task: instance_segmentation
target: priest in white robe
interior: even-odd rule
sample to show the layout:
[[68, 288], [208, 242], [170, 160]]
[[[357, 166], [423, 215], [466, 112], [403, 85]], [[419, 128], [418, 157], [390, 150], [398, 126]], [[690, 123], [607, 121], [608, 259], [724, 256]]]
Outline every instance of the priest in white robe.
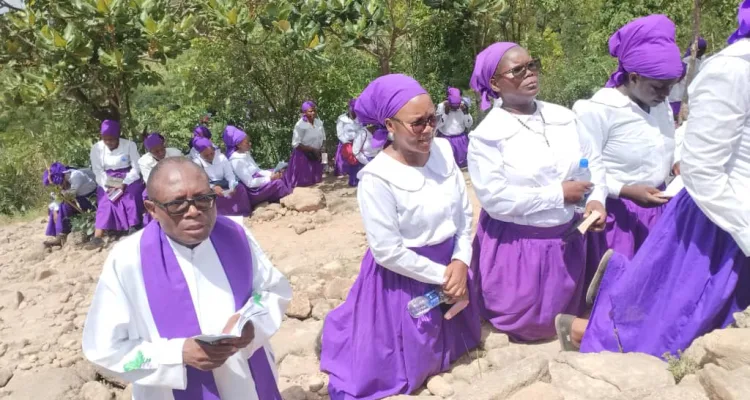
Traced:
[[276, 382], [275, 363], [269, 339], [279, 328], [293, 291], [287, 280], [270, 262], [249, 232], [228, 218], [217, 215], [214, 194], [202, 169], [185, 158], [167, 158], [158, 164], [151, 173], [148, 187], [151, 198], [145, 205], [156, 221], [116, 245], [106, 260], [84, 328], [82, 347], [87, 359], [133, 385], [133, 400], [282, 400]]

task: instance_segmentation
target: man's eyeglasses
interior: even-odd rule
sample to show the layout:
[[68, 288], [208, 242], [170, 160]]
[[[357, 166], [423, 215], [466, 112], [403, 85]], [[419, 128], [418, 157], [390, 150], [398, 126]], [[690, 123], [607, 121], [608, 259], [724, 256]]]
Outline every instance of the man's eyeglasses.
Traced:
[[520, 65], [499, 74], [500, 75], [504, 75], [511, 74], [515, 78], [519, 78], [525, 76], [527, 70], [533, 72], [538, 72], [541, 68], [541, 61], [538, 59], [534, 59], [526, 64]]
[[169, 214], [173, 216], [185, 214], [193, 204], [199, 211], [207, 211], [213, 207], [217, 196], [215, 193], [210, 193], [187, 199], [180, 199], [164, 203], [151, 200], [156, 204], [163, 209]]
[[407, 123], [396, 118], [392, 116], [390, 119], [398, 122], [405, 126], [408, 125], [410, 126], [413, 133], [417, 135], [421, 134], [426, 128], [428, 125], [433, 128], [436, 128], [437, 118], [434, 114], [424, 118], [411, 123]]

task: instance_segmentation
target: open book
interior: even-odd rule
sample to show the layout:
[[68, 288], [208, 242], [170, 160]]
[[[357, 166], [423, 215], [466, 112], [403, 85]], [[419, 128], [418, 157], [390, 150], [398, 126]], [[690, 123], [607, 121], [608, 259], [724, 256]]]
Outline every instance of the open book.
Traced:
[[677, 175], [670, 183], [665, 190], [658, 194], [657, 197], [667, 198], [671, 198], [677, 195], [684, 187], [684, 183], [681, 175]]
[[602, 216], [598, 211], [593, 210], [589, 216], [581, 220], [573, 226], [563, 235], [563, 240], [568, 241], [577, 236], [585, 235], [586, 233], [594, 222]]
[[240, 317], [235, 325], [229, 333], [225, 334], [203, 334], [193, 337], [193, 339], [209, 344], [213, 344], [226, 339], [235, 339], [240, 337], [245, 326], [252, 318], [269, 313], [267, 309], [262, 307], [254, 306], [253, 311], [247, 315], [240, 314]]
[[111, 191], [107, 194], [107, 196], [111, 202], [115, 202], [124, 194], [123, 190], [118, 188]]

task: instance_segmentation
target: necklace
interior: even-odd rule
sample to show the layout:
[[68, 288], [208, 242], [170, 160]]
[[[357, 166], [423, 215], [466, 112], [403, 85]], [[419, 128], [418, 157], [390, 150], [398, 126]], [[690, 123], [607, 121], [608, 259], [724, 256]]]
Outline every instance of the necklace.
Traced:
[[508, 113], [512, 116], [525, 128], [529, 131], [535, 134], [542, 135], [548, 147], [550, 147], [550, 145], [546, 135], [546, 122], [540, 110], [539, 114], [543, 124], [542, 131], [543, 132], [538, 132], [530, 127], [519, 118], [515, 115], [511, 113]]

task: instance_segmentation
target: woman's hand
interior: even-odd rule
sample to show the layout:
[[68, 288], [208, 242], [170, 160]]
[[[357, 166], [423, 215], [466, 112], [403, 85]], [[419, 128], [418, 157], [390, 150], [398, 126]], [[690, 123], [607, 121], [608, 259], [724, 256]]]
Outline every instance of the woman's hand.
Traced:
[[575, 204], [581, 201], [593, 185], [591, 182], [581, 181], [564, 181], [562, 184], [563, 190], [564, 202], [567, 204]]
[[606, 219], [607, 215], [604, 207], [599, 201], [594, 200], [587, 202], [584, 214], [584, 218], [588, 217], [594, 210], [600, 213], [600, 217], [591, 225], [591, 230], [595, 232], [599, 232], [604, 230], [606, 226]]
[[224, 192], [220, 185], [215, 185], [213, 188], [214, 193], [219, 196], [223, 196]]
[[668, 199], [656, 196], [662, 191], [657, 188], [645, 185], [624, 185], [620, 192], [620, 196], [631, 200], [642, 207], [651, 208], [660, 206], [667, 203]]
[[443, 292], [454, 301], [455, 301], [467, 295], [468, 266], [463, 262], [459, 260], [453, 260], [446, 268], [443, 288]]

